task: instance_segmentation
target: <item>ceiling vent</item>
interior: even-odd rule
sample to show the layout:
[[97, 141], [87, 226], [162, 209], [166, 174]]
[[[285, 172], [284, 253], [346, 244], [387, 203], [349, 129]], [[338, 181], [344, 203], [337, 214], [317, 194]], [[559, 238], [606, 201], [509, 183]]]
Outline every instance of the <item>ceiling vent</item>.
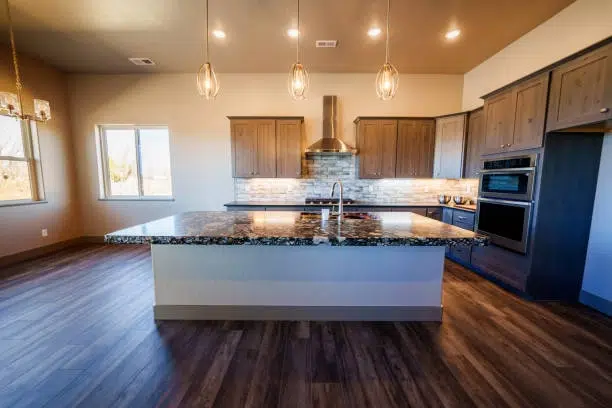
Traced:
[[336, 40], [317, 40], [316, 43], [316, 48], [336, 48], [338, 43], [338, 41]]
[[130, 61], [134, 64], [140, 66], [151, 66], [155, 65], [155, 62], [149, 58], [129, 58], [129, 62]]

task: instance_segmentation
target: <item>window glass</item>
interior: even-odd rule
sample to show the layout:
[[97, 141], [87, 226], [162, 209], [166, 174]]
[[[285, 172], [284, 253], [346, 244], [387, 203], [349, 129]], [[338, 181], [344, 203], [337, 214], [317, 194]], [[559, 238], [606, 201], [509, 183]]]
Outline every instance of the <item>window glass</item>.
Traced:
[[20, 122], [17, 118], [0, 115], [0, 156], [25, 157], [23, 143], [21, 126]]
[[31, 199], [32, 197], [30, 178], [28, 164], [26, 161], [17, 161], [1, 160], [0, 158], [0, 201], [24, 200]]
[[106, 139], [108, 173], [108, 179], [111, 196], [139, 196], [136, 151], [134, 129], [107, 129], [105, 133]]
[[143, 189], [144, 196], [172, 196], [172, 188], [170, 166], [169, 143], [169, 135], [167, 129], [157, 128], [143, 128], [139, 130], [140, 138], [140, 146], [141, 166]]

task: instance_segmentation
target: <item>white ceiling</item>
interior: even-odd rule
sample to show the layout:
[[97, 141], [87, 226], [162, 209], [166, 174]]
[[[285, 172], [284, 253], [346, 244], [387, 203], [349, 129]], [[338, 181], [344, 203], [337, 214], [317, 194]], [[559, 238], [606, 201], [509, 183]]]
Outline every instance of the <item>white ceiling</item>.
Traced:
[[[11, 0], [18, 50], [36, 56], [67, 72], [125, 73], [136, 72], [195, 72], [204, 59], [203, 44], [205, 29], [205, 0]], [[574, 1], [567, 0], [392, 0], [391, 27], [391, 60], [402, 73], [436, 73], [463, 74]], [[210, 29], [223, 29], [227, 34], [226, 40], [211, 38], [211, 60], [218, 72], [286, 72], [295, 58], [295, 40], [286, 37], [286, 30], [296, 23], [296, 0], [210, 0]], [[373, 24], [383, 28], [387, 0], [302, 0], [301, 25], [304, 63], [311, 72], [375, 72], [384, 61], [384, 35], [374, 41], [365, 34]], [[158, 64], [154, 67], [138, 67], [128, 62], [127, 57], [150, 57]], [[339, 45], [337, 49], [315, 49], [314, 40], [338, 39]], [[0, 11], [0, 42], [8, 43], [5, 11]], [[453, 42], [445, 41], [444, 33], [455, 26], [463, 30], [460, 38]]]

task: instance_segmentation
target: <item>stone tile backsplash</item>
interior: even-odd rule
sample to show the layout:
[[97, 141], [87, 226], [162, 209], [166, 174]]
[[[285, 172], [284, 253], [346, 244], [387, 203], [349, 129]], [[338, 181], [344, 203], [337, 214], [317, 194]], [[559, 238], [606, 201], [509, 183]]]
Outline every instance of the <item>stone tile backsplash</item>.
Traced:
[[374, 180], [358, 179], [357, 174], [357, 156], [314, 156], [304, 159], [303, 165], [304, 173], [302, 179], [234, 179], [235, 201], [302, 201], [307, 197], [328, 197], [333, 182], [339, 179], [343, 181], [345, 197], [361, 201], [380, 203], [408, 202], [425, 204], [435, 202], [439, 194], [460, 195], [474, 198], [477, 194], [478, 188], [478, 179], [392, 179]]

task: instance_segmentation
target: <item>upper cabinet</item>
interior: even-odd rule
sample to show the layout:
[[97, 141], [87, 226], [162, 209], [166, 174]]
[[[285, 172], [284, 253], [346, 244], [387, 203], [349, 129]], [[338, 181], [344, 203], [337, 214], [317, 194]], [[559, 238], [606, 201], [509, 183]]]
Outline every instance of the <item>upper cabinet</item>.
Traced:
[[483, 154], [491, 154], [524, 150], [541, 147], [543, 141], [549, 79], [548, 72], [522, 82], [508, 89], [485, 98], [484, 109], [484, 123], [485, 145]]
[[398, 178], [431, 178], [433, 175], [433, 163], [435, 144], [435, 121], [432, 119], [403, 119], [398, 121], [396, 176]]
[[292, 178], [301, 177], [302, 173], [302, 155], [303, 149], [302, 126], [302, 121], [294, 119], [280, 120], [276, 120], [276, 177], [281, 178]]
[[397, 123], [396, 119], [364, 119], [357, 122], [357, 146], [360, 152], [359, 159], [359, 177], [372, 179], [383, 178], [392, 178], [396, 176]]
[[463, 174], [463, 178], [477, 178], [480, 170], [480, 157], [484, 151], [484, 114], [482, 108], [470, 112], [468, 118], [468, 124], [466, 150]]
[[612, 44], [607, 45], [561, 65], [553, 70], [547, 122], [547, 132], [609, 121], [612, 117]]
[[252, 178], [259, 177], [263, 178], [286, 177], [296, 178], [301, 176], [302, 138], [301, 126], [303, 119], [299, 118], [264, 118], [230, 117], [232, 149], [232, 163], [233, 177], [240, 178]]
[[461, 178], [463, 170], [463, 163], [465, 142], [466, 120], [466, 114], [462, 113], [457, 115], [448, 116], [436, 119], [435, 151], [434, 164], [434, 178]]

